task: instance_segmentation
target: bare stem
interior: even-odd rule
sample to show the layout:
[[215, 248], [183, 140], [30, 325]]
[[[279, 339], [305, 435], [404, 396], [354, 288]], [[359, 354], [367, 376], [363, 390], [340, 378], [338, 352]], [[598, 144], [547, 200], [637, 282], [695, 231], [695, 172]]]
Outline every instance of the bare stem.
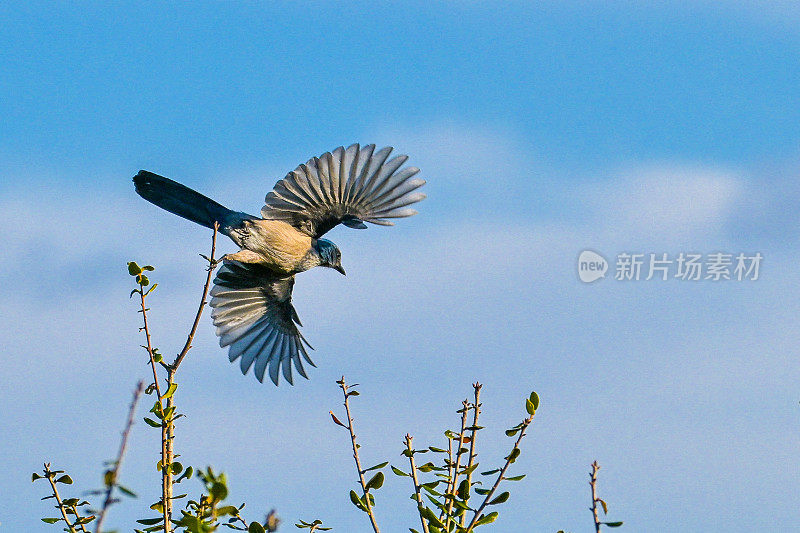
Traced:
[[146, 347], [150, 360], [154, 380], [153, 383], [159, 399], [161, 399], [161, 391], [158, 382], [158, 377], [155, 359], [151, 341], [151, 335], [149, 329], [147, 318], [147, 308], [145, 302], [146, 294], [144, 290], [144, 287], [140, 282], [139, 289], [141, 304], [141, 311], [143, 318], [143, 331], [145, 332], [147, 345]]
[[[172, 412], [162, 420], [162, 455], [161, 459], [162, 471], [162, 497], [164, 524], [164, 533], [170, 533], [172, 526], [171, 520], [173, 507], [173, 476], [172, 465], [175, 459], [174, 446], [174, 408], [175, 404], [174, 393], [162, 402], [163, 398], [159, 391], [159, 397], [163, 413]], [[206, 258], [209, 264], [200, 302], [193, 322], [185, 344], [173, 363], [166, 366], [167, 372], [167, 390], [169, 390], [175, 382], [175, 375], [179, 366], [189, 352], [201, 318], [206, 305], [215, 265], [216, 241], [220, 224], [215, 222], [213, 230], [210, 256]]]
[[[411, 476], [413, 481], [416, 498], [418, 505], [418, 511], [422, 510], [423, 506], [421, 496], [420, 485], [418, 479], [417, 472], [412, 447], [413, 437], [406, 433], [405, 440], [406, 448], [408, 452], [411, 470]], [[420, 512], [420, 518], [423, 530], [425, 533], [429, 533], [429, 530], [427, 522]]]
[[175, 360], [170, 367], [170, 374], [174, 374], [180, 364], [192, 346], [193, 339], [195, 335], [204, 309], [206, 305], [207, 296], [212, 279], [215, 263], [215, 259], [216, 239], [218, 234], [219, 226], [218, 222], [214, 222], [211, 251], [209, 258], [209, 264], [206, 281], [204, 285], [201, 301], [199, 306], [193, 323], [185, 344], [183, 348]]
[[[480, 393], [482, 386], [479, 382], [473, 383], [474, 392], [473, 415], [472, 426], [470, 437], [470, 443], [469, 456], [467, 468], [467, 483], [471, 488], [472, 470], [476, 457], [475, 441], [478, 429], [477, 425], [479, 417], [481, 404], [480, 403]], [[460, 521], [460, 527], [464, 525], [466, 518], [466, 513], [462, 513]]]
[[[446, 493], [451, 493], [454, 497], [458, 486], [459, 469], [461, 460], [463, 453], [463, 442], [469, 408], [469, 404], [466, 399], [462, 401], [461, 418], [461, 427], [458, 436], [458, 449], [456, 455], [456, 459], [453, 471], [452, 480], [448, 482], [448, 489]], [[451, 522], [451, 515], [454, 498], [449, 498], [447, 506], [447, 519], [445, 525], [448, 532]]]
[[75, 516], [77, 525], [79, 526], [82, 533], [88, 533], [84, 526], [83, 522], [78, 522], [81, 518], [78, 511], [77, 505], [73, 504], [70, 508]]
[[375, 533], [380, 533], [372, 507], [369, 500], [369, 495], [366, 487], [366, 483], [358, 452], [358, 446], [356, 440], [356, 436], [354, 432], [354, 425], [349, 406], [349, 400], [348, 387], [345, 382], [344, 375], [338, 383], [343, 393], [344, 399], [344, 405], [347, 417], [347, 428], [349, 431], [354, 458], [359, 477], [359, 481], [362, 488], [363, 496], [363, 501], [373, 529]]
[[[174, 460], [173, 439], [174, 441], [174, 409], [171, 415], [162, 419], [162, 493], [165, 527], [164, 532], [169, 533], [171, 529], [173, 482], [172, 464]], [[167, 413], [174, 405], [173, 399], [174, 395], [166, 399], [166, 403], [162, 407], [162, 413]], [[174, 374], [173, 371], [168, 371], [168, 389], [172, 386]]]
[[524, 420], [520, 429], [518, 438], [516, 440], [512, 451], [506, 459], [505, 463], [501, 469], [493, 486], [485, 496], [484, 500], [480, 506], [475, 512], [473, 517], [466, 528], [465, 533], [468, 533], [472, 531], [482, 512], [491, 500], [504, 477], [505, 473], [512, 462], [512, 457], [515, 449], [517, 449], [522, 439], [525, 435], [526, 431], [533, 419], [533, 414]]
[[596, 533], [600, 533], [601, 529], [601, 523], [599, 515], [599, 510], [597, 505], [600, 501], [597, 495], [597, 474], [600, 466], [596, 460], [591, 464], [592, 470], [590, 474], [590, 482], [592, 497], [592, 506], [590, 509], [593, 515], [595, 530]]
[[117, 475], [126, 450], [129, 433], [134, 421], [135, 411], [137, 404], [144, 387], [144, 383], [141, 380], [137, 385], [130, 404], [127, 421], [123, 431], [119, 449], [113, 468], [110, 472], [109, 478], [105, 480], [107, 487], [103, 506], [98, 516], [95, 532], [100, 533], [103, 522], [108, 509], [112, 502], [112, 494], [113, 490], [116, 485]]
[[57, 488], [55, 480], [55, 474], [50, 469], [50, 463], [44, 463], [44, 472], [50, 484], [54, 496], [56, 500], [60, 511], [69, 531], [72, 533], [77, 533], [73, 525], [69, 520], [67, 514], [67, 508], [63, 503]]

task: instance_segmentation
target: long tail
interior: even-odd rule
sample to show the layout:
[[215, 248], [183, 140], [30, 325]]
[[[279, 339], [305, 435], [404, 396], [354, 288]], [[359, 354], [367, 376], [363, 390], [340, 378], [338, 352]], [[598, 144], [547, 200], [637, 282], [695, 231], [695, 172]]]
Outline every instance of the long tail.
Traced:
[[211, 229], [217, 221], [223, 229], [230, 224], [232, 219], [241, 214], [231, 210], [195, 191], [170, 179], [141, 169], [133, 179], [136, 191], [142, 198], [174, 214], [210, 228]]

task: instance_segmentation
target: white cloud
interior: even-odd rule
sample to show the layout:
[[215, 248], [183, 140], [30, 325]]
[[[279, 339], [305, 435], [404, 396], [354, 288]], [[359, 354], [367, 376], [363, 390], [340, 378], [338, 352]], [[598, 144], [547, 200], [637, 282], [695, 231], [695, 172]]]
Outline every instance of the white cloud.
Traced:
[[726, 226], [739, 206], [746, 189], [745, 183], [738, 174], [711, 167], [668, 165], [634, 167], [617, 172], [609, 179], [584, 192], [596, 218], [587, 222], [597, 229], [600, 238], [615, 241], [620, 244], [656, 243], [663, 246], [690, 245], [724, 238]]

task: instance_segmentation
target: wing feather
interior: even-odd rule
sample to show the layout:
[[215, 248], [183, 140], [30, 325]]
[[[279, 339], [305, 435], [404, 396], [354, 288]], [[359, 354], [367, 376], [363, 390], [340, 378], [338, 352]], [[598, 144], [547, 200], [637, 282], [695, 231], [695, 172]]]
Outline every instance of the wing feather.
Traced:
[[313, 238], [319, 238], [339, 223], [355, 228], [366, 228], [364, 222], [380, 225], [394, 225], [389, 219], [406, 217], [417, 213], [411, 209], [401, 209], [425, 199], [425, 194], [415, 191], [425, 184], [424, 180], [415, 177], [419, 170], [415, 167], [400, 168], [408, 161], [408, 156], [400, 155], [390, 158], [393, 148], [386, 147], [376, 151], [374, 145], [361, 146], [355, 143], [347, 148], [339, 147], [318, 157], [313, 157], [286, 175], [267, 195], [261, 212], [265, 219], [286, 221]]
[[277, 277], [263, 266], [226, 261], [217, 273], [211, 293], [212, 318], [222, 347], [229, 346], [229, 361], [234, 362], [238, 357], [241, 371], [246, 374], [252, 366], [256, 377], [261, 382], [267, 374], [277, 386], [280, 370], [289, 383], [293, 382], [291, 367], [293, 363], [301, 376], [307, 377], [301, 362], [301, 356], [313, 365], [303, 344], [308, 344], [299, 331], [300, 320], [291, 302], [294, 277]]

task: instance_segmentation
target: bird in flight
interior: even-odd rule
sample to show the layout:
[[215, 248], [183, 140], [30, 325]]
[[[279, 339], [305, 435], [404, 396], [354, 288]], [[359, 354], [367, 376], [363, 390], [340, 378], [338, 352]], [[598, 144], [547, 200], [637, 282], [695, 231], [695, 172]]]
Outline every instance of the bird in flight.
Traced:
[[266, 373], [277, 386], [281, 370], [288, 383], [293, 383], [292, 365], [301, 376], [307, 377], [301, 358], [314, 367], [306, 348], [313, 349], [297, 328], [302, 325], [291, 301], [295, 275], [317, 266], [324, 266], [345, 274], [339, 248], [332, 242], [321, 237], [338, 224], [357, 229], [366, 229], [366, 223], [389, 226], [393, 224], [390, 219], [412, 216], [417, 212], [409, 206], [426, 198], [418, 189], [426, 182], [416, 176], [420, 170], [414, 167], [401, 168], [408, 158], [405, 154], [390, 158], [392, 147], [376, 150], [374, 145], [361, 146], [354, 144], [346, 148], [341, 147], [309, 160], [281, 179], [267, 195], [259, 217], [231, 210], [186, 186], [142, 169], [133, 179], [137, 193], [146, 200], [172, 213], [212, 229], [218, 224], [219, 232], [230, 237], [241, 251], [221, 257], [223, 265], [217, 273], [211, 293], [212, 318], [222, 347], [229, 346], [229, 358], [232, 363], [238, 358], [243, 375], [253, 366], [255, 375], [262, 383]]

